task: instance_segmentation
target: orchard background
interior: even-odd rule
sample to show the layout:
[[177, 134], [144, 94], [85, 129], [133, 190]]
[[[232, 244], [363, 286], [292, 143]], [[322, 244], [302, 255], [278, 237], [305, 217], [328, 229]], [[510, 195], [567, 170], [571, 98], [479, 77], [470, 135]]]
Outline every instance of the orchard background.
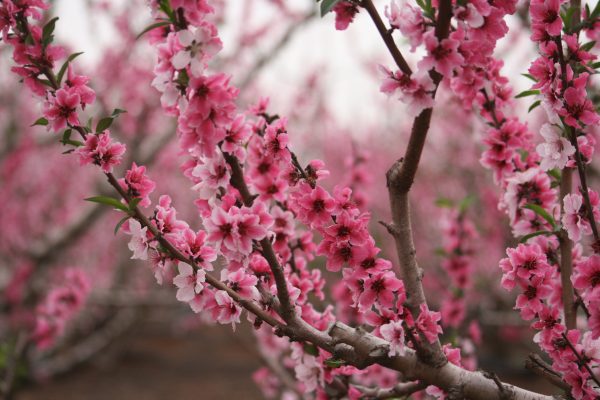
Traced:
[[39, 0], [1, 0], [0, 5], [0, 85], [0, 180], [1, 394], [18, 398], [192, 398], [203, 392], [207, 398], [500, 398], [598, 398], [600, 351], [600, 243], [595, 222], [600, 217], [597, 166], [593, 159], [598, 124], [595, 83], [598, 5], [551, 1], [438, 2], [256, 1], [49, 2]]

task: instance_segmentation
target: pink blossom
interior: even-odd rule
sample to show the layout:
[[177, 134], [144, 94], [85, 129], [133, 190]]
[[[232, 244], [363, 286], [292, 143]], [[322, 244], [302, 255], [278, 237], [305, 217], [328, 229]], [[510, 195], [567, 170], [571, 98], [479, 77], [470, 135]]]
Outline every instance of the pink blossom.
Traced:
[[407, 3], [403, 4], [402, 6], [398, 6], [394, 0], [390, 4], [390, 9], [386, 8], [385, 12], [391, 26], [399, 30], [406, 39], [407, 37], [411, 45], [411, 50], [413, 51], [422, 43], [425, 30], [425, 22], [421, 10]]
[[337, 30], [343, 30], [347, 29], [349, 25], [353, 20], [355, 16], [359, 11], [357, 5], [348, 1], [340, 1], [333, 7], [332, 11], [336, 13], [335, 20], [335, 26]]
[[562, 20], [560, 16], [560, 6], [561, 2], [558, 0], [532, 0], [530, 6], [531, 19], [533, 26], [543, 30], [551, 36], [556, 36], [560, 35], [562, 28]]
[[419, 62], [418, 67], [426, 71], [433, 69], [444, 76], [451, 77], [453, 70], [457, 67], [461, 66], [464, 61], [463, 56], [457, 51], [460, 44], [458, 41], [450, 38], [443, 39], [440, 43], [432, 30], [424, 35], [424, 40], [428, 53], [428, 55]]
[[217, 305], [217, 312], [216, 319], [219, 323], [223, 324], [227, 324], [231, 323], [235, 330], [235, 324], [240, 322], [239, 318], [241, 314], [242, 308], [236, 304], [226, 291], [222, 290], [217, 290], [215, 294], [214, 298]]
[[527, 281], [531, 276], [544, 277], [552, 269], [548, 263], [546, 255], [538, 244], [519, 244], [516, 249], [509, 248], [507, 251], [508, 257], [500, 261], [500, 266], [504, 273], [502, 280], [502, 286], [506, 289], [510, 290], [514, 288], [516, 281], [520, 278]]
[[256, 286], [258, 281], [257, 277], [253, 275], [248, 274], [242, 269], [238, 269], [237, 271], [227, 274], [228, 286], [233, 290], [238, 293], [243, 297], [248, 299], [259, 300], [260, 298], [260, 294]]
[[335, 201], [326, 190], [319, 186], [316, 186], [315, 188], [306, 193], [300, 196], [298, 200], [299, 210], [299, 218], [312, 226], [312, 227], [321, 226], [331, 221], [331, 213], [335, 206]]
[[519, 279], [518, 282], [524, 292], [517, 297], [515, 309], [519, 309], [521, 312], [521, 317], [526, 320], [530, 320], [539, 312], [543, 309], [543, 305], [542, 301], [548, 297], [552, 293], [552, 289], [548, 281], [545, 277], [535, 276], [528, 280]]
[[404, 286], [403, 282], [396, 278], [395, 274], [391, 271], [373, 271], [373, 275], [364, 281], [364, 291], [359, 298], [359, 304], [362, 309], [366, 310], [370, 309], [373, 304], [378, 303], [377, 306], [388, 307], [388, 308], [393, 306], [394, 298], [396, 293], [405, 300]]
[[600, 119], [596, 112], [592, 103], [586, 96], [586, 90], [573, 87], [568, 87], [564, 93], [564, 106], [559, 110], [559, 114], [564, 117], [565, 123], [577, 129], [580, 128], [580, 124], [592, 125], [597, 123]]
[[128, 221], [128, 227], [131, 238], [128, 247], [133, 253], [131, 258], [133, 259], [148, 260], [148, 249], [149, 247], [147, 235], [147, 227], [142, 227], [139, 221], [135, 219], [131, 218]]
[[192, 229], [187, 228], [182, 230], [177, 246], [185, 255], [189, 257], [197, 263], [199, 267], [211, 271], [213, 268], [211, 263], [216, 260], [217, 255], [216, 251], [205, 243], [207, 234], [201, 230], [196, 233]]
[[417, 329], [421, 332], [430, 343], [434, 343], [437, 339], [439, 334], [443, 333], [442, 327], [438, 323], [441, 319], [441, 314], [438, 312], [433, 312], [429, 310], [426, 304], [420, 304], [420, 313], [416, 321], [416, 325]]
[[119, 165], [126, 150], [125, 145], [112, 140], [110, 136], [110, 131], [107, 130], [97, 134], [87, 134], [84, 145], [78, 148], [75, 153], [79, 155], [80, 164], [83, 165], [92, 163], [101, 167], [102, 170], [106, 173], [112, 173], [113, 167]]
[[595, 300], [600, 299], [600, 255], [594, 254], [575, 264], [575, 272], [572, 279], [574, 287], [579, 290], [586, 293], [586, 300], [589, 296], [589, 300]]
[[122, 188], [127, 191], [131, 197], [141, 199], [138, 205], [145, 207], [151, 204], [149, 196], [154, 190], [156, 185], [146, 174], [146, 166], [139, 166], [133, 161], [131, 168], [126, 173], [124, 178], [119, 179], [119, 182]]
[[214, 197], [220, 188], [228, 188], [231, 174], [230, 169], [224, 158], [219, 156], [208, 158], [204, 158], [200, 159], [192, 171], [192, 176], [198, 178], [199, 182], [192, 188], [198, 191], [199, 198], [209, 200]]
[[173, 280], [174, 285], [178, 288], [176, 296], [177, 300], [184, 302], [190, 302], [194, 297], [194, 296], [202, 291], [204, 287], [205, 277], [206, 274], [204, 270], [200, 269], [196, 270], [190, 265], [184, 262], [178, 262], [178, 271], [179, 273]]
[[545, 124], [539, 131], [546, 141], [536, 147], [537, 152], [542, 158], [540, 168], [545, 171], [555, 168], [559, 169], [563, 169], [569, 159], [575, 152], [575, 148], [566, 138], [562, 137], [560, 130], [549, 124]]
[[388, 356], [392, 357], [398, 355], [403, 355], [405, 346], [404, 331], [401, 321], [392, 321], [380, 327], [380, 333], [383, 339], [387, 340], [390, 343]]
[[173, 57], [171, 61], [174, 68], [178, 70], [184, 69], [189, 65], [192, 76], [199, 76], [203, 73], [207, 60], [211, 58], [222, 49], [222, 44], [220, 40], [217, 36], [216, 28], [211, 24], [205, 23], [195, 28], [195, 32], [189, 29], [180, 31], [177, 34], [179, 42], [184, 48], [178, 51]]
[[51, 95], [45, 104], [44, 111], [44, 115], [48, 120], [53, 131], [57, 132], [67, 127], [67, 124], [74, 126], [79, 125], [79, 120], [77, 114], [77, 107], [80, 105], [81, 99], [77, 91], [67, 88], [58, 89], [52, 97]]
[[586, 219], [585, 208], [582, 210], [583, 200], [582, 195], [574, 193], [576, 194], [568, 194], [563, 198], [564, 208], [564, 213], [562, 219], [563, 225], [567, 231], [569, 237], [572, 241], [577, 242], [581, 239], [582, 234], [591, 235], [591, 228], [589, 223]]

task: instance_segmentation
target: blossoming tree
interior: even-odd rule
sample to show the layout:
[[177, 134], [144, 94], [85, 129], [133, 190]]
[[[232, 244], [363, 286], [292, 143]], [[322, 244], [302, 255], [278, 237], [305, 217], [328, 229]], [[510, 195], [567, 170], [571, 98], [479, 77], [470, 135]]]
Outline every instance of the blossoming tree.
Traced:
[[[537, 137], [517, 115], [510, 81], [501, 74], [502, 62], [494, 54], [497, 41], [510, 32], [504, 18], [516, 12], [516, 1], [392, 1], [383, 9], [387, 24], [372, 0], [320, 0], [320, 14], [335, 14], [335, 29], [346, 30], [358, 13], [368, 14], [395, 66], [380, 66], [381, 91], [404, 102], [412, 125], [403, 155], [385, 173], [391, 220], [382, 221], [397, 254], [393, 262], [380, 256], [382, 243], [374, 237], [360, 165], [369, 162], [355, 156], [351, 169], [356, 173], [347, 186], [327, 183], [330, 171], [322, 160], [305, 161], [290, 143], [289, 119], [274, 113], [264, 97], [245, 109], [237, 102], [240, 92], [220, 65], [211, 62], [223, 47], [216, 24], [222, 2], [201, 0], [151, 0], [153, 22], [142, 34], [157, 51], [152, 80], [157, 108], [176, 124], [179, 164], [196, 197], [190, 220], [183, 220], [167, 191], [151, 201], [161, 181], [151, 176], [141, 156], [127, 158], [132, 148], [116, 140], [111, 130], [116, 120], [127, 116], [124, 109], [108, 107], [99, 115], [85, 115], [97, 102], [108, 103], [90, 87], [90, 78], [78, 73], [76, 56], [52, 40], [57, 19], [44, 20], [45, 0], [0, 0], [1, 45], [12, 48], [14, 79], [19, 78], [42, 110], [30, 121], [56, 135], [82, 166], [91, 165], [109, 182], [113, 192], [86, 199], [122, 214], [114, 229], [128, 234], [131, 257], [149, 262], [158, 284], [175, 286], [174, 297], [208, 320], [235, 327], [245, 319], [254, 326], [258, 344], [270, 365], [256, 374], [266, 395], [295, 393], [308, 398], [386, 398], [407, 396], [458, 399], [551, 399], [502, 381], [492, 372], [477, 371], [468, 348], [442, 334], [464, 323], [475, 264], [473, 246], [478, 233], [472, 220], [466, 216], [467, 202], [451, 204], [441, 229], [444, 274], [436, 284], [446, 292], [438, 313], [430, 308], [416, 249], [410, 198], [431, 125], [436, 123], [433, 111], [437, 107], [480, 118], [482, 162], [500, 191], [499, 209], [506, 214], [515, 239], [497, 268], [503, 274], [496, 284], [517, 293], [515, 311], [535, 332], [534, 341], [545, 357], [531, 357], [527, 365], [560, 390], [565, 398], [596, 399], [600, 396], [600, 238], [596, 222], [600, 214], [600, 196], [587, 184], [595, 145], [594, 129], [599, 120], [589, 91], [596, 68], [593, 39], [598, 35], [600, 6], [569, 2], [533, 0], [529, 7], [531, 37], [540, 55], [527, 70], [532, 87], [516, 97], [537, 96], [530, 109], [541, 105], [546, 115]], [[78, 311], [95, 283], [73, 268], [62, 271], [59, 284], [38, 301], [34, 321], [11, 321], [22, 332], [12, 354], [29, 343], [48, 347]], [[423, 55], [412, 67], [396, 45], [399, 34]], [[17, 287], [36, 270], [25, 266], [13, 274], [11, 289]], [[2, 391], [9, 394], [16, 369], [8, 361]], [[334, 305], [325, 304], [325, 284], [332, 279]], [[436, 100], [437, 89], [454, 102], [451, 107]], [[471, 324], [468, 335], [477, 343], [477, 324]], [[313, 265], [322, 259], [326, 273]]]

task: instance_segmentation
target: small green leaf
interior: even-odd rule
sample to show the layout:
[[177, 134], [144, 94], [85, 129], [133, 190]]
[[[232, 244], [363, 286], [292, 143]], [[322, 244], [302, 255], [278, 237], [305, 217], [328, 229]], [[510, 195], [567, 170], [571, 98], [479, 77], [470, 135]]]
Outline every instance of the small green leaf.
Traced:
[[114, 235], [116, 235], [121, 227], [130, 217], [129, 215], [124, 217], [116, 224], [114, 231]]
[[515, 98], [521, 98], [533, 95], [538, 95], [541, 93], [540, 90], [526, 90], [516, 95]]
[[522, 73], [521, 75], [535, 82], [537, 82], [537, 79], [530, 74], [528, 73]]
[[75, 59], [77, 57], [82, 54], [84, 53], [82, 52], [77, 52], [79, 53], [74, 53], [69, 56], [63, 64], [57, 76], [57, 81], [59, 86], [60, 86], [63, 78], [68, 68], [69, 63]]
[[49, 87], [54, 88], [53, 84], [50, 81], [46, 79], [39, 79], [38, 77], [38, 81]]
[[328, 367], [334, 369], [346, 365], [346, 361], [342, 359], [337, 359], [333, 357], [328, 359], [323, 363]]
[[438, 247], [434, 249], [434, 254], [441, 257], [447, 257], [448, 255], [448, 254], [443, 248], [439, 247]]
[[137, 40], [150, 31], [161, 27], [171, 25], [171, 21], [160, 21], [162, 22], [157, 22], [148, 26], [141, 32], [136, 36], [136, 40]]
[[536, 204], [531, 204], [531, 203], [523, 206], [524, 208], [529, 209], [533, 211], [538, 215], [548, 222], [553, 228], [556, 228], [556, 223], [554, 219], [545, 209], [540, 206]]
[[320, 7], [321, 17], [325, 16], [328, 12], [329, 13], [332, 9], [340, 0], [323, 0]]
[[581, 45], [580, 49], [584, 51], [588, 52], [595, 46], [596, 42], [597, 41], [591, 41], [586, 43], [582, 45]]
[[71, 139], [72, 129], [68, 128], [70, 129], [65, 130], [62, 137], [61, 142], [63, 144], [68, 144], [68, 143]]
[[442, 197], [436, 199], [435, 204], [437, 207], [444, 208], [450, 208], [454, 207], [454, 203], [451, 199]]
[[305, 353], [316, 357], [319, 355], [319, 351], [317, 347], [313, 344], [307, 343], [305, 343], [303, 347]]
[[171, 21], [176, 22], [176, 17], [169, 4], [169, 1], [161, 0], [163, 1], [159, 1], [159, 6], [162, 11], [166, 14]]
[[589, 64], [589, 67], [593, 69], [596, 69], [600, 67], [600, 61], [596, 62], [594, 62]]
[[137, 197], [132, 199], [131, 199], [128, 204], [128, 209], [131, 211], [133, 211], [138, 205], [141, 202], [142, 198]]
[[39, 118], [30, 126], [46, 126], [48, 125], [48, 121], [47, 119], [42, 117], [43, 118]]
[[107, 129], [112, 125], [114, 118], [112, 117], [105, 117], [100, 120], [96, 126], [96, 130], [94, 131], [98, 134], [101, 133]]
[[460, 213], [464, 213], [468, 208], [475, 200], [475, 197], [470, 195], [468, 195], [459, 203], [458, 208]]
[[528, 113], [535, 109], [536, 108], [541, 104], [541, 100], [538, 100], [534, 102], [528, 109]]
[[93, 197], [87, 198], [84, 200], [88, 201], [106, 205], [111, 206], [116, 209], [126, 212], [130, 211], [129, 210], [127, 206], [119, 201], [118, 199], [106, 196], [97, 196]]
[[47, 47], [52, 41], [53, 39], [53, 33], [55, 29], [56, 21], [60, 18], [56, 17], [52, 19], [43, 27], [42, 36], [42, 43], [43, 47]]
[[100, 120], [96, 126], [96, 134], [102, 133], [104, 131], [110, 127], [114, 121], [114, 119], [123, 113], [126, 113], [126, 111], [121, 109], [114, 109], [111, 115], [111, 116], [100, 119]]
[[544, 235], [550, 235], [554, 233], [549, 231], [544, 230], [540, 230], [526, 235], [522, 237], [519, 241], [521, 243], [525, 243], [530, 239], [537, 236]]
[[126, 110], [115, 108], [117, 109], [114, 109], [111, 115], [113, 118], [119, 116], [119, 115], [127, 112]]
[[561, 179], [561, 174], [560, 170], [556, 169], [551, 169], [547, 171], [548, 175], [549, 175], [555, 179], [555, 180], [560, 181]]

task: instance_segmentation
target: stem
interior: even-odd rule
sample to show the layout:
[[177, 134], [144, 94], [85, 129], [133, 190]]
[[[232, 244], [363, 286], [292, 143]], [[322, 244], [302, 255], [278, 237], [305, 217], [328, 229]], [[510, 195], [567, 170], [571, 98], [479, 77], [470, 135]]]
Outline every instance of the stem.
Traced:
[[574, 354], [578, 360], [579, 367], [583, 366], [590, 375], [590, 379], [592, 379], [600, 388], [600, 380], [596, 377], [594, 373], [590, 367], [587, 360], [582, 357], [574, 346], [570, 341], [565, 333], [561, 334], [567, 345]]
[[[282, 267], [278, 261], [269, 238], [266, 238], [260, 241], [263, 255], [267, 261], [274, 276], [275, 282], [277, 287], [278, 297], [282, 305], [281, 315], [284, 320], [289, 323], [295, 318], [295, 310], [291, 302], [284, 272]], [[246, 206], [251, 206], [253, 202], [254, 198], [251, 194], [245, 182], [242, 167], [236, 157], [223, 152], [225, 159], [232, 169], [231, 184], [239, 191]]]
[[570, 393], [571, 387], [567, 383], [563, 381], [561, 376], [553, 370], [551, 366], [542, 359], [539, 355], [535, 354], [530, 354], [528, 358], [525, 363], [525, 367], [540, 376], [547, 380], [554, 385]]
[[373, 0], [363, 0], [362, 4], [369, 14], [394, 60], [397, 65], [404, 74], [411, 75], [412, 71], [410, 67], [396, 45], [392, 35], [392, 31], [387, 29], [372, 1]]
[[[264, 310], [256, 303], [242, 297], [235, 291], [215, 277], [206, 272], [206, 282], [210, 285], [217, 289], [226, 291], [230, 297], [244, 308], [273, 327], [277, 327], [282, 324], [271, 315]], [[174, 258], [188, 264], [196, 269], [199, 269], [198, 265], [191, 259], [188, 258], [176, 248], [165, 238], [161, 234], [145, 215], [141, 212], [137, 205], [133, 210], [134, 217], [144, 226], [150, 231], [159, 242], [170, 254]], [[121, 196], [128, 204], [131, 199], [127, 193], [122, 189], [117, 180], [112, 173], [105, 173], [110, 184]]]
[[589, 192], [585, 170], [586, 170], [585, 165], [583, 162], [576, 137], [576, 131], [571, 130], [571, 141], [576, 150], [575, 157], [581, 188], [581, 193], [584, 199], [588, 221], [589, 221], [594, 237], [594, 241], [593, 248], [595, 252], [598, 252], [596, 248], [600, 243], [600, 237], [596, 223], [591, 202], [589, 196]]
[[[563, 230], [559, 236], [561, 258], [560, 261], [560, 273], [562, 288], [562, 297], [565, 320], [565, 324], [568, 330], [576, 328], [576, 306], [574, 300], [574, 289], [570, 278], [573, 272], [572, 259], [572, 243]], [[571, 192], [572, 184], [572, 170], [567, 167], [563, 169], [560, 185], [560, 199], [564, 199], [565, 196]], [[564, 214], [564, 202], [561, 200], [561, 215]]]

